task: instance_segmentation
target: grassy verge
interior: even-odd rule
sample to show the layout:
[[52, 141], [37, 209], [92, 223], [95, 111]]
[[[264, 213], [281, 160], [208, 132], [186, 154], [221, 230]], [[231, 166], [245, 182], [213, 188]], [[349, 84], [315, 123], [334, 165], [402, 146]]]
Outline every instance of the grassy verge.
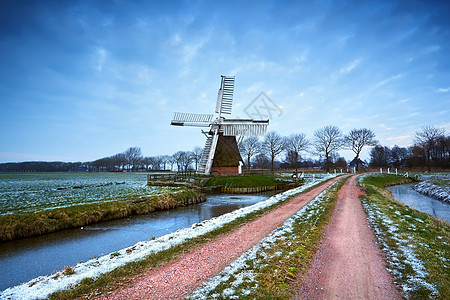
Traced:
[[79, 227], [87, 225], [111, 220], [124, 218], [129, 216], [145, 214], [159, 210], [169, 209], [177, 206], [177, 200], [201, 196], [202, 194], [195, 190], [184, 189], [176, 191], [168, 191], [160, 195], [152, 196], [131, 197], [127, 200], [114, 201], [108, 202], [87, 204], [70, 206], [37, 212], [26, 212], [0, 216], [0, 241], [5, 241], [50, 233], [66, 229]]
[[450, 293], [450, 278], [449, 274], [450, 264], [450, 224], [408, 207], [392, 198], [391, 194], [384, 188], [385, 185], [403, 181], [403, 177], [392, 175], [379, 175], [364, 177], [360, 183], [366, 190], [366, 195], [362, 200], [370, 222], [375, 232], [381, 248], [386, 254], [388, 269], [393, 275], [396, 283], [403, 291], [406, 297], [412, 299], [446, 299]]
[[254, 175], [250, 176], [232, 176], [214, 177], [209, 179], [205, 186], [222, 186], [228, 188], [238, 188], [259, 187], [263, 187], [274, 186], [288, 182], [283, 181], [276, 178], [277, 177], [270, 176]]
[[431, 182], [433, 183], [433, 184], [444, 187], [450, 187], [450, 179], [437, 179]]
[[170, 262], [178, 256], [213, 239], [234, 229], [265, 214], [287, 202], [297, 195], [293, 195], [269, 207], [259, 210], [237, 219], [213, 231], [166, 250], [154, 253], [141, 260], [130, 263], [116, 269], [111, 272], [102, 275], [97, 278], [88, 278], [82, 281], [72, 289], [57, 292], [51, 295], [49, 299], [74, 299], [83, 296], [88, 298], [95, 295], [106, 294], [110, 291], [122, 286], [127, 285], [131, 282], [132, 278], [137, 277], [146, 272], [152, 269]]
[[223, 271], [192, 294], [189, 299], [196, 299], [200, 296], [207, 299], [291, 299], [294, 290], [291, 283], [308, 270], [310, 260], [316, 251], [324, 229], [333, 211], [338, 191], [346, 180], [341, 180], [316, 198], [262, 241], [234, 262]]

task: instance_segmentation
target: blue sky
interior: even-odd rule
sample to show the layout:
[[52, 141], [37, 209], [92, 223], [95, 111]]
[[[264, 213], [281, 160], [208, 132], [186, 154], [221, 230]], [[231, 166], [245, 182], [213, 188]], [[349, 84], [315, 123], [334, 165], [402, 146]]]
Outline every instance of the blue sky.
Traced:
[[[26, 1], [2, 0], [0, 6], [0, 162], [37, 160], [88, 161], [122, 152], [133, 145], [141, 148], [144, 155], [172, 154], [179, 150], [191, 150], [196, 146], [203, 147], [204, 137], [198, 128], [170, 127], [173, 112], [213, 113], [221, 75], [236, 75], [233, 116], [246, 118], [246, 112], [259, 102], [251, 102], [263, 91], [280, 110], [274, 111], [268, 128], [284, 135], [304, 132], [310, 139], [315, 130], [327, 125], [336, 125], [345, 133], [354, 128], [371, 128], [382, 145], [411, 146], [413, 133], [428, 125], [445, 128], [448, 135], [450, 125], [450, 1], [146, 1]], [[348, 160], [352, 153], [340, 151]]]

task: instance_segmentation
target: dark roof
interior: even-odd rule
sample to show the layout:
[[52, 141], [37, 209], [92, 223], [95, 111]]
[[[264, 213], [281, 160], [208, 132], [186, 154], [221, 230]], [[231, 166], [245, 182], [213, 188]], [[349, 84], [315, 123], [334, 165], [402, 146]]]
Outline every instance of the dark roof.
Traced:
[[[358, 167], [367, 167], [367, 163], [359, 159], [358, 160]], [[355, 167], [356, 165], [356, 159], [353, 159], [349, 164], [350, 167]]]

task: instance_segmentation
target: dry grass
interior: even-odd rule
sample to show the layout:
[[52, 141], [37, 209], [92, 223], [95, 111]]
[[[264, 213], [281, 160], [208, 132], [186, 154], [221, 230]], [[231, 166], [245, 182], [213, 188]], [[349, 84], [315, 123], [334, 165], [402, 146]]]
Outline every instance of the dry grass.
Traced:
[[195, 190], [185, 190], [181, 192], [174, 192], [168, 191], [161, 195], [149, 197], [133, 198], [131, 196], [129, 200], [87, 204], [54, 209], [37, 212], [30, 212], [5, 215], [0, 215], [0, 241], [5, 241], [41, 235], [71, 228], [75, 228], [106, 221], [125, 218], [134, 215], [140, 215], [149, 213], [154, 211], [170, 209], [178, 206], [178, 200], [183, 199], [197, 197], [202, 194]]

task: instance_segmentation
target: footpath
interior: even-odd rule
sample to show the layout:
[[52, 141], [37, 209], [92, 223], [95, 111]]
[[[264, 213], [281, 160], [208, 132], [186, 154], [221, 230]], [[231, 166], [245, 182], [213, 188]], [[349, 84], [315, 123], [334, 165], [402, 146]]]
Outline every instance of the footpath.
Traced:
[[134, 279], [131, 284], [100, 297], [99, 299], [180, 299], [187, 295], [199, 286], [205, 280], [219, 272], [243, 253], [247, 251], [313, 199], [340, 178], [334, 178], [307, 192], [300, 194], [278, 208], [262, 216], [187, 253], [182, 255], [172, 262], [166, 265], [150, 270], [146, 273]]
[[340, 189], [335, 209], [325, 232], [322, 243], [313, 260], [309, 271], [303, 276], [298, 288], [295, 299], [401, 299], [402, 297], [393, 282], [392, 276], [386, 270], [382, 252], [375, 243], [375, 235], [367, 223], [365, 213], [358, 197], [363, 193], [356, 185], [357, 174], [348, 179], [344, 186]]
[[[374, 234], [368, 225], [359, 197], [363, 193], [356, 185], [357, 175], [352, 175], [339, 191], [335, 209], [327, 226], [320, 247], [313, 259], [309, 270], [299, 281], [292, 283], [297, 287], [294, 299], [402, 299], [401, 295], [394, 284], [391, 276], [386, 269], [382, 251], [376, 246]], [[305, 193], [298, 195], [280, 207], [264, 215], [181, 256], [171, 263], [151, 270], [133, 279], [131, 285], [116, 290], [107, 295], [100, 296], [100, 299], [181, 299], [200, 286], [202, 282], [215, 275], [245, 252], [255, 245], [333, 183], [340, 178], [335, 178]]]

